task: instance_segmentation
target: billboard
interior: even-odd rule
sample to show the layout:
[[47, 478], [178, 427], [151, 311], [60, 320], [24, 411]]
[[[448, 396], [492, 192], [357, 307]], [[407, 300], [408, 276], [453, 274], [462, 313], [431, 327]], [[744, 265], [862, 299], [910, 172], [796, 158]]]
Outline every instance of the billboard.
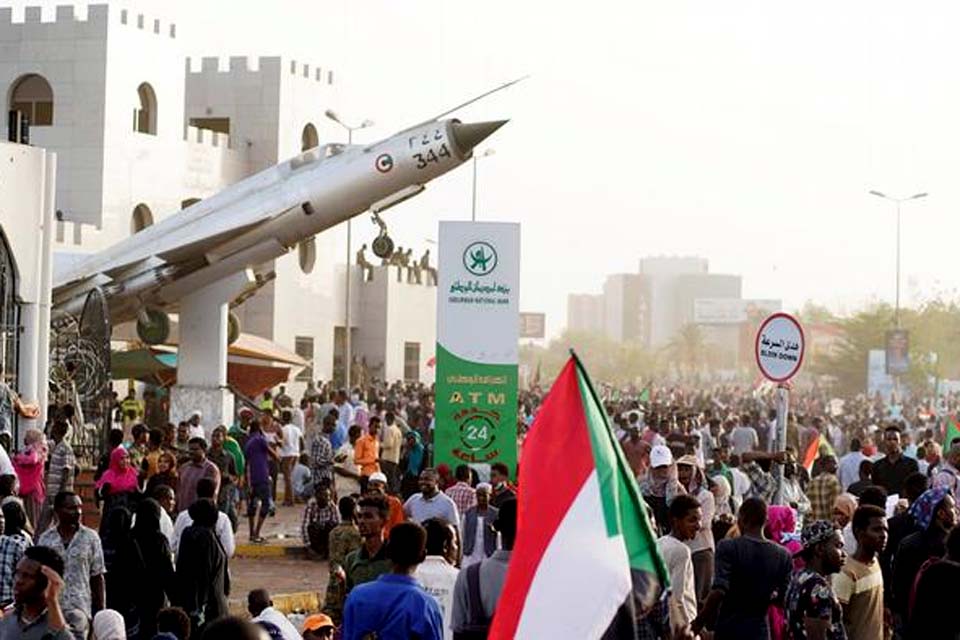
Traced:
[[434, 464], [446, 463], [452, 467], [465, 463], [475, 466], [482, 477], [488, 477], [489, 465], [498, 461], [506, 464], [515, 478], [517, 459], [517, 426], [520, 228], [516, 223], [441, 222], [439, 237], [437, 326], [436, 425], [434, 436]]
[[545, 313], [519, 313], [520, 322], [519, 337], [526, 339], [543, 339], [545, 336]]
[[867, 393], [871, 398], [879, 393], [884, 400], [889, 402], [895, 387], [895, 383], [892, 377], [887, 373], [886, 356], [886, 351], [879, 349], [874, 349], [869, 351], [868, 355], [867, 372]]
[[782, 305], [780, 300], [749, 300], [733, 298], [698, 298], [694, 300], [693, 321], [696, 324], [738, 324], [746, 322], [754, 318], [763, 318], [781, 310]]
[[903, 375], [909, 372], [909, 335], [907, 330], [901, 329], [890, 330], [886, 334], [886, 372], [890, 375]]

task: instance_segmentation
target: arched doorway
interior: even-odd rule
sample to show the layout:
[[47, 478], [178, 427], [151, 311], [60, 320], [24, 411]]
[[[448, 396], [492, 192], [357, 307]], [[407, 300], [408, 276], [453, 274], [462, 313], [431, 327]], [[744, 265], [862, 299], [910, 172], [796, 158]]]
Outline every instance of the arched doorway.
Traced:
[[136, 132], [153, 135], [157, 134], [157, 100], [155, 91], [149, 83], [144, 82], [138, 88], [139, 108], [135, 110], [134, 127]]
[[319, 145], [319, 141], [317, 129], [312, 123], [308, 123], [303, 129], [301, 143], [301, 151], [306, 151], [315, 148]]
[[131, 234], [135, 234], [152, 225], [154, 221], [150, 208], [145, 204], [141, 203], [135, 207], [131, 218]]
[[43, 76], [36, 74], [27, 74], [19, 79], [13, 84], [9, 99], [10, 109], [19, 111], [27, 117], [31, 126], [53, 126], [54, 104], [54, 98], [52, 89], [49, 83]]

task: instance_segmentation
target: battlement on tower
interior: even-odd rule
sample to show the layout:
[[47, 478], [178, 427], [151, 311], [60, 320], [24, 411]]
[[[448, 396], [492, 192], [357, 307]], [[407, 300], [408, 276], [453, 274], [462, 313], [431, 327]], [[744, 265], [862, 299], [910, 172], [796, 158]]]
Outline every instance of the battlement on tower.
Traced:
[[188, 75], [206, 75], [210, 76], [231, 74], [248, 76], [254, 74], [289, 75], [298, 77], [310, 82], [332, 85], [334, 81], [334, 74], [332, 70], [276, 56], [249, 57], [243, 56], [187, 58], [186, 71]]
[[127, 26], [160, 37], [175, 39], [177, 35], [177, 25], [170, 21], [141, 13], [114, 3], [113, 7], [106, 4], [92, 4], [85, 7], [61, 5], [55, 7], [27, 6], [21, 15], [15, 15], [11, 7], [0, 8], [0, 40], [15, 40], [25, 38], [36, 40], [45, 40], [67, 38], [90, 38], [104, 35], [111, 24]]
[[188, 125], [184, 127], [184, 141], [193, 144], [229, 149], [232, 146], [230, 136], [227, 134]]

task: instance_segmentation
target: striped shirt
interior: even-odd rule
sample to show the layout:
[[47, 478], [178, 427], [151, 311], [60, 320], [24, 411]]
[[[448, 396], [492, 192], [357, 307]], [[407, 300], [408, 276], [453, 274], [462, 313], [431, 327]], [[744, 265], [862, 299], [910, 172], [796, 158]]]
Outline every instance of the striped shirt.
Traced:
[[26, 549], [31, 545], [31, 540], [24, 531], [14, 535], [6, 535], [0, 536], [0, 603], [8, 603], [13, 601], [14, 597], [13, 587], [15, 570]]
[[475, 489], [465, 482], [461, 481], [446, 489], [445, 493], [453, 500], [457, 507], [458, 511], [462, 514], [477, 504]]
[[65, 439], [54, 447], [50, 457], [50, 461], [46, 481], [46, 495], [52, 499], [58, 493], [62, 491], [73, 491], [76, 462], [72, 449]]

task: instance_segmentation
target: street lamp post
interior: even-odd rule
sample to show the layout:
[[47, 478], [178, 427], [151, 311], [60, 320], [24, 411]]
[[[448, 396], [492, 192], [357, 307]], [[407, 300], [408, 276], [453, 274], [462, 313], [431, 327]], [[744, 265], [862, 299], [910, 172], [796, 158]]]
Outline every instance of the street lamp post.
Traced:
[[471, 219], [474, 223], [476, 220], [477, 198], [477, 162], [480, 157], [488, 157], [495, 154], [495, 150], [491, 148], [487, 148], [481, 155], [475, 154], [473, 156], [473, 172], [472, 205], [472, 214]]
[[900, 295], [901, 273], [901, 204], [906, 201], [927, 197], [928, 193], [924, 192], [918, 193], [908, 197], [902, 198], [897, 198], [889, 196], [876, 190], [870, 190], [869, 194], [894, 202], [896, 206], [896, 267], [895, 320], [896, 328], [900, 329]]
[[[351, 375], [352, 356], [351, 341], [351, 310], [350, 303], [351, 281], [351, 261], [352, 249], [351, 244], [352, 238], [351, 219], [348, 218], [347, 223], [345, 284], [345, 310], [344, 375], [345, 387], [349, 394]], [[342, 121], [334, 111], [329, 109], [325, 112], [325, 116], [345, 129], [348, 135], [348, 145], [352, 145], [352, 137], [354, 131], [374, 126], [374, 121], [367, 119], [363, 120], [359, 125], [351, 126]]]

